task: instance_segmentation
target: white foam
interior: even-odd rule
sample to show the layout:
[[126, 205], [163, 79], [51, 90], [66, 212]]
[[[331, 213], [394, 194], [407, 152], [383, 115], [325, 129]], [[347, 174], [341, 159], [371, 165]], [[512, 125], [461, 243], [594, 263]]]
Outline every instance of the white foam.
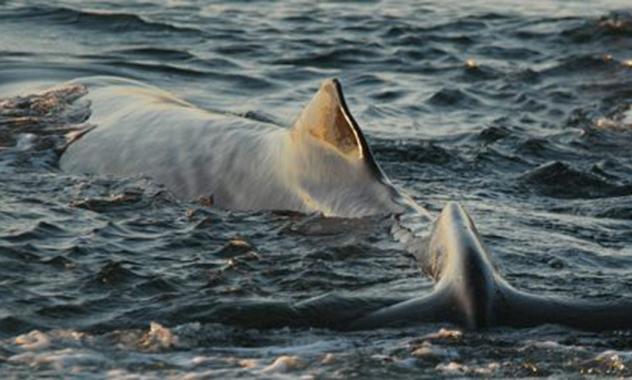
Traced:
[[415, 349], [410, 355], [420, 358], [440, 358], [454, 360], [459, 358], [459, 353], [453, 350], [434, 345], [428, 342], [424, 342], [421, 346]]
[[488, 364], [484, 366], [470, 366], [456, 362], [450, 362], [446, 364], [440, 363], [434, 369], [445, 374], [457, 376], [462, 375], [476, 375], [491, 376], [502, 366], [498, 363], [494, 362]]
[[36, 135], [32, 133], [24, 133], [19, 135], [17, 140], [15, 149], [19, 151], [26, 151], [31, 150], [35, 146], [38, 139], [37, 135]]
[[48, 348], [51, 344], [49, 335], [38, 330], [34, 330], [27, 334], [21, 335], [15, 338], [15, 343], [19, 345], [21, 349], [28, 350], [40, 350], [46, 348]]
[[625, 126], [632, 127], [632, 105], [629, 110], [624, 113], [624, 117], [622, 121], [622, 122]]
[[149, 332], [142, 338], [141, 344], [144, 348], [150, 351], [158, 351], [170, 348], [176, 346], [179, 342], [178, 336], [169, 329], [164, 327], [156, 322], [151, 322]]
[[32, 367], [39, 367], [48, 366], [59, 371], [64, 370], [68, 370], [72, 372], [79, 371], [83, 368], [88, 367], [104, 367], [112, 364], [109, 360], [100, 355], [84, 349], [66, 348], [64, 349], [40, 352], [26, 352], [9, 357], [8, 361], [13, 363], [25, 365]]
[[463, 333], [460, 330], [452, 329], [441, 328], [438, 332], [434, 333], [428, 334], [422, 337], [422, 339], [429, 339], [433, 340], [440, 339], [447, 339], [456, 340], [461, 338]]
[[617, 358], [622, 360], [631, 361], [632, 361], [632, 351], [607, 350], [597, 355], [596, 359], [610, 359]]
[[296, 370], [305, 368], [306, 366], [305, 362], [301, 358], [297, 356], [284, 356], [279, 357], [275, 359], [273, 363], [262, 369], [262, 372], [266, 374], [277, 373], [284, 373]]

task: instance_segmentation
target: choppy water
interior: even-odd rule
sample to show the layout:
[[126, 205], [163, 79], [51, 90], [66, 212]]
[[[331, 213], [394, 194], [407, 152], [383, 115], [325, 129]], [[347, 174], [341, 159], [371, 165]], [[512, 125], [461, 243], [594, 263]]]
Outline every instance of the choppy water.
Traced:
[[[598, 300], [632, 299], [632, 115], [632, 11], [628, 1], [487, 2], [398, 1], [278, 2], [128, 1], [124, 5], [78, 1], [0, 1], [0, 97], [24, 94], [80, 76], [103, 74], [131, 77], [168, 90], [201, 106], [290, 123], [324, 78], [340, 77], [350, 106], [388, 176], [421, 203], [436, 212], [449, 200], [459, 200], [469, 209], [503, 274], [518, 288], [539, 293]], [[257, 377], [296, 376], [332, 378], [469, 376], [632, 375], [632, 332], [587, 333], [556, 326], [464, 332], [447, 325], [343, 333], [322, 329], [288, 328], [257, 330], [216, 324], [206, 316], [217, 303], [246, 299], [299, 300], [331, 292], [358, 295], [417, 296], [432, 287], [390, 235], [387, 220], [336, 220], [276, 212], [238, 213], [214, 210], [197, 203], [177, 201], [149, 178], [87, 177], [60, 173], [49, 139], [29, 140], [21, 129], [0, 116], [0, 304], [0, 372], [3, 378], [31, 376], [104, 377]], [[298, 362], [272, 363], [283, 355], [297, 356]]]

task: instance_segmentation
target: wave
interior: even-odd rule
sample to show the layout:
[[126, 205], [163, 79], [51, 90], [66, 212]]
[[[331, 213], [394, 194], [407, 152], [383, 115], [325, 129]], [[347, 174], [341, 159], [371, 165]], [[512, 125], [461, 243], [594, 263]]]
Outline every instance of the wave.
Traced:
[[191, 33], [199, 34], [200, 30], [195, 28], [178, 26], [169, 23], [153, 21], [139, 15], [127, 13], [111, 12], [92, 10], [79, 10], [71, 8], [46, 6], [31, 6], [29, 7], [23, 7], [6, 12], [1, 16], [13, 20], [18, 19], [40, 23], [42, 22], [65, 25], [71, 25], [75, 27], [84, 29], [105, 30], [116, 32], [129, 32], [133, 31], [150, 32]]
[[632, 195], [632, 184], [620, 184], [609, 180], [598, 174], [575, 168], [568, 164], [558, 161], [554, 161], [542, 165], [522, 175], [521, 179], [543, 195], [556, 198], [591, 198], [614, 197]]

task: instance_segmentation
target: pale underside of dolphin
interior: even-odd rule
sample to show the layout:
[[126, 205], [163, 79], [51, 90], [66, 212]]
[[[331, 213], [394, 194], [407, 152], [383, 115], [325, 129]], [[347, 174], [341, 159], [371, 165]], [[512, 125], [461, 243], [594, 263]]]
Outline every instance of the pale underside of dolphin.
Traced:
[[[92, 112], [89, 122], [97, 127], [68, 146], [59, 163], [66, 171], [121, 175], [145, 174], [153, 177], [179, 196], [191, 198], [212, 196], [214, 204], [222, 208], [244, 210], [280, 209], [304, 212], [319, 212], [329, 216], [360, 217], [365, 215], [416, 213], [426, 219], [428, 212], [391, 184], [374, 159], [366, 140], [346, 105], [339, 83], [335, 80], [325, 81], [291, 128], [203, 110], [158, 89], [120, 78], [97, 77], [79, 80], [73, 83], [87, 86]], [[449, 322], [469, 328], [496, 326], [526, 327], [547, 323], [561, 324], [588, 330], [632, 328], [632, 302], [598, 303], [527, 294], [512, 287], [497, 271], [470, 217], [459, 204], [449, 203], [434, 223], [433, 233], [416, 243], [414, 253], [423, 271], [435, 280], [434, 292], [411, 300], [327, 295], [296, 303], [286, 302], [239, 301], [214, 305], [197, 317], [211, 321], [256, 327], [313, 326], [341, 329], [362, 329], [409, 325], [433, 322]]]

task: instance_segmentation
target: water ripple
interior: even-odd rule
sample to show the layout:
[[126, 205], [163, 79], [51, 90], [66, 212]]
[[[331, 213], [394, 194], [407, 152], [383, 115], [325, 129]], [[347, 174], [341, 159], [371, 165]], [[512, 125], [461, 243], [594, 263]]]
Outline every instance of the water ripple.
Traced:
[[[455, 199], [466, 206], [503, 274], [519, 288], [550, 295], [609, 301], [628, 298], [632, 287], [632, 159], [630, 155], [632, 87], [630, 5], [622, 1], [513, 3], [476, 1], [466, 3], [397, 1], [258, 2], [134, 1], [122, 3], [63, 0], [44, 5], [27, 2], [0, 2], [0, 300], [0, 362], [7, 377], [76, 377], [79, 372], [115, 377], [362, 377], [509, 377], [601, 375], [630, 377], [629, 331], [593, 334], [552, 326], [518, 330], [458, 331], [446, 324], [346, 333], [306, 327], [299, 317], [291, 328], [278, 328], [281, 320], [309, 309], [312, 296], [345, 318], [376, 306], [362, 304], [366, 297], [411, 297], [425, 294], [432, 286], [391, 235], [388, 218], [334, 219], [283, 212], [245, 213], [211, 209], [203, 202], [175, 200], [163, 187], [144, 176], [122, 178], [65, 174], [56, 166], [64, 134], [85, 126], [90, 107], [76, 96], [51, 96], [42, 89], [82, 75], [128, 76], [160, 87], [203, 107], [274, 124], [289, 125], [324, 78], [339, 77], [349, 104], [379, 162], [392, 181], [434, 212]], [[309, 321], [320, 326], [335, 326], [330, 315], [319, 315]], [[280, 363], [286, 363], [289, 374], [279, 374]]]

